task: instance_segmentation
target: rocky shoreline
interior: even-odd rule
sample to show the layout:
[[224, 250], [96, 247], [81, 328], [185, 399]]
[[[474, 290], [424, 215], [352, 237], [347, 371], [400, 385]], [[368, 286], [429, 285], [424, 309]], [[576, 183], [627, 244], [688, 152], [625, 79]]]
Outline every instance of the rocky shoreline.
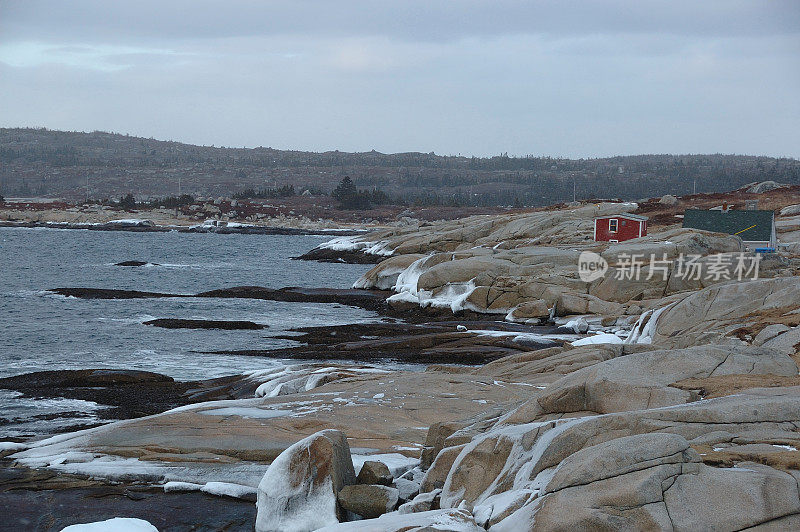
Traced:
[[241, 234], [262, 235], [355, 235], [363, 233], [363, 230], [349, 229], [321, 229], [239, 224], [223, 225], [157, 225], [145, 220], [137, 220], [130, 223], [109, 222], [103, 223], [36, 222], [32, 221], [0, 221], [0, 227], [15, 228], [40, 228], [74, 230], [107, 231], [145, 232], [162, 233], [170, 232], [187, 233]]
[[[240, 287], [188, 295], [78, 288], [55, 289], [63, 296], [95, 298], [236, 297], [349, 304], [380, 312], [390, 321], [375, 324], [297, 329], [289, 338], [301, 344], [290, 349], [234, 353], [319, 360], [248, 374], [227, 382], [197, 384], [182, 393], [183, 406], [40, 441], [4, 445], [15, 471], [102, 478], [104, 482], [141, 482], [169, 494], [178, 489], [258, 501], [247, 525], [260, 532], [296, 530], [405, 530], [504, 531], [574, 529], [772, 530], [800, 528], [800, 259], [789, 246], [779, 254], [759, 257], [759, 275], [737, 279], [734, 257], [752, 258], [738, 237], [665, 226], [629, 243], [598, 243], [591, 238], [592, 218], [604, 214], [637, 211], [639, 205], [616, 203], [530, 213], [480, 217], [395, 228], [325, 243], [319, 256], [346, 258], [361, 254], [380, 261], [348, 290]], [[581, 252], [592, 252], [607, 262], [606, 274], [586, 281], [577, 271]], [[345, 360], [408, 360], [427, 365], [420, 371], [379, 368]], [[689, 254], [718, 275], [686, 277], [681, 257]], [[662, 270], [644, 264], [637, 275], [627, 273], [632, 255], [661, 258]], [[152, 515], [140, 510], [134, 515], [159, 524], [161, 502], [154, 502]], [[34, 376], [23, 376], [16, 385], [33, 389]], [[208, 526], [198, 514], [195, 525]]]

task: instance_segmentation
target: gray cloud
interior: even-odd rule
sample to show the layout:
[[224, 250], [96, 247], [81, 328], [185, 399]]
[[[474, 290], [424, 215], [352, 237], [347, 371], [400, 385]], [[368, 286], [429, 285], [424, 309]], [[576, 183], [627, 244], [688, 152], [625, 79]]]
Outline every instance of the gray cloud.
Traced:
[[149, 2], [0, 1], [0, 125], [41, 125], [58, 129], [107, 130], [215, 145], [269, 145], [280, 148], [403, 151], [413, 150], [484, 155], [502, 152], [581, 156], [657, 152], [733, 152], [799, 156], [800, 76], [800, 2], [482, 2], [474, 1], [214, 2], [197, 0]]

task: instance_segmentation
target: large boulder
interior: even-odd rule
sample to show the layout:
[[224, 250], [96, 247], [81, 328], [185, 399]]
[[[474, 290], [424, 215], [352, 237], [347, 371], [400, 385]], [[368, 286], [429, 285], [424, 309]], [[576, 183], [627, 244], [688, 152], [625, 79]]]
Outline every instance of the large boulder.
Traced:
[[561, 316], [579, 314], [620, 315], [624, 313], [624, 308], [622, 304], [604, 300], [592, 295], [566, 292], [559, 295], [556, 305], [556, 315]]
[[756, 335], [752, 342], [753, 345], [760, 346], [766, 342], [776, 337], [780, 334], [790, 330], [791, 328], [783, 324], [773, 324], [765, 327]]
[[401, 505], [398, 509], [398, 513], [416, 513], [439, 509], [439, 506], [441, 489], [437, 489], [429, 492], [420, 493], [411, 500]]
[[782, 316], [791, 316], [800, 300], [800, 276], [744, 281], [733, 281], [712, 286], [686, 296], [661, 311], [655, 324], [650, 327], [653, 331], [652, 342], [667, 347], [684, 347], [712, 342], [720, 342], [730, 333], [742, 326], [751, 326], [761, 323], [761, 327], [778, 322]]
[[784, 207], [780, 210], [780, 216], [792, 216], [800, 214], [800, 204], [794, 204], [796, 205], [791, 205]]
[[669, 194], [661, 197], [659, 201], [659, 204], [670, 206], [676, 205], [678, 203], [678, 199], [674, 196]]
[[387, 465], [379, 461], [365, 461], [360, 470], [357, 476], [357, 482], [360, 484], [375, 484], [388, 486], [392, 483], [393, 477]]
[[633, 354], [609, 360], [572, 372], [549, 386], [536, 400], [544, 413], [561, 413], [587, 411], [602, 413], [618, 412], [670, 406], [699, 400], [697, 392], [675, 388], [670, 385], [684, 379], [747, 374], [792, 376], [797, 375], [797, 366], [789, 357], [769, 349], [749, 346], [724, 347], [708, 345], [683, 349], [654, 351]]
[[786, 185], [783, 185], [774, 181], [768, 180], [762, 182], [756, 183], [751, 186], [744, 191], [748, 193], [759, 194], [780, 188], [782, 188]]
[[337, 502], [337, 495], [344, 486], [355, 484], [356, 478], [346, 437], [342, 432], [330, 429], [318, 432], [298, 442], [287, 449], [273, 461], [260, 483], [258, 489], [256, 532], [279, 532], [306, 531], [338, 523], [343, 514]]
[[507, 319], [514, 321], [519, 321], [536, 320], [549, 317], [550, 313], [547, 302], [541, 299], [537, 299], [530, 301], [524, 301], [512, 309], [509, 313]]
[[344, 509], [367, 519], [378, 517], [395, 509], [399, 500], [399, 493], [398, 489], [381, 485], [375, 485], [357, 484], [355, 485], [345, 486], [338, 494], [338, 501]]
[[447, 478], [453, 464], [466, 444], [462, 444], [443, 448], [437, 455], [431, 466], [427, 471], [421, 483], [420, 493], [430, 492], [443, 486]]
[[424, 469], [428, 469], [439, 453], [445, 446], [445, 440], [455, 432], [464, 426], [462, 422], [450, 422], [437, 422], [431, 425], [428, 429], [424, 446], [421, 452], [421, 462], [420, 466]]
[[762, 344], [766, 348], [773, 349], [787, 355], [795, 355], [800, 349], [800, 327], [795, 327], [773, 337], [773, 338], [767, 340]]
[[420, 493], [420, 484], [412, 480], [404, 478], [398, 478], [394, 480], [394, 486], [398, 489], [400, 501], [410, 501]]
[[[795, 426], [800, 420], [800, 387], [749, 390], [725, 397], [670, 407], [583, 417], [567, 420], [537, 421], [511, 426], [506, 419], [475, 438], [462, 449], [452, 466], [442, 489], [441, 506], [477, 508], [496, 495], [527, 490], [545, 494], [544, 488], [562, 471], [560, 478], [570, 477], [553, 484], [550, 493], [558, 493], [579, 485], [591, 490], [602, 485], [603, 477], [593, 482], [591, 476], [616, 471], [615, 480], [597, 491], [601, 505], [606, 504], [613, 514], [643, 506], [635, 502], [649, 483], [655, 483], [660, 497], [662, 481], [679, 475], [704, 472], [696, 466], [698, 458], [711, 463], [720, 463], [715, 456], [722, 445], [732, 442], [748, 447], [748, 459], [779, 468], [795, 468], [797, 461], [785, 455], [793, 455], [800, 442]], [[765, 491], [745, 507], [758, 519], [777, 518], [768, 507], [775, 486], [784, 487], [786, 476], [770, 468], [763, 479]], [[732, 472], [723, 479], [732, 499], [753, 497], [750, 486], [735, 487], [746, 478]], [[502, 521], [519, 525], [523, 521], [527, 523], [543, 502], [535, 498]], [[662, 452], [665, 448], [687, 447], [676, 435], [693, 445], [704, 445], [704, 456], [681, 449], [680, 458], [672, 451], [648, 458], [647, 452]], [[646, 438], [627, 440], [623, 438], [654, 433], [669, 433], [657, 444]], [[800, 502], [790, 489], [787, 496], [779, 496], [777, 507], [785, 509], [794, 495], [796, 507]], [[647, 522], [660, 522], [661, 511], [647, 517], [643, 514], [636, 518], [644, 528]], [[712, 473], [707, 471], [702, 484], [710, 488], [714, 481]], [[728, 516], [709, 515], [706, 520], [727, 523]], [[770, 453], [759, 453], [759, 447], [749, 444], [770, 444]], [[738, 513], [743, 527], [756, 523]], [[693, 506], [683, 512], [701, 512], [700, 506]], [[524, 530], [528, 528], [509, 526], [504, 530]], [[668, 456], [678, 460], [669, 464]], [[587, 449], [604, 444], [591, 452]], [[587, 461], [596, 466], [584, 466]], [[713, 525], [699, 529], [714, 529]]]
[[[619, 438], [581, 450], [565, 460], [556, 468], [552, 479], [543, 490], [534, 521], [519, 530], [586, 529], [614, 529], [737, 530], [800, 512], [797, 483], [791, 475], [765, 466], [745, 464], [739, 469], [719, 469], [699, 464], [700, 457], [680, 435], [654, 433]], [[510, 520], [499, 531], [519, 523], [524, 513]]]

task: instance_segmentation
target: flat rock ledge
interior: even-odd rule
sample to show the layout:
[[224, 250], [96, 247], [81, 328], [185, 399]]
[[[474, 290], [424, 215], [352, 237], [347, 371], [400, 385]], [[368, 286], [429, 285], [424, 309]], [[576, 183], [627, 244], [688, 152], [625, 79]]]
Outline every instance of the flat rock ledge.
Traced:
[[259, 330], [268, 328], [268, 326], [249, 321], [223, 320], [186, 319], [168, 318], [160, 318], [143, 322], [144, 325], [159, 327], [169, 329], [210, 329], [233, 330]]

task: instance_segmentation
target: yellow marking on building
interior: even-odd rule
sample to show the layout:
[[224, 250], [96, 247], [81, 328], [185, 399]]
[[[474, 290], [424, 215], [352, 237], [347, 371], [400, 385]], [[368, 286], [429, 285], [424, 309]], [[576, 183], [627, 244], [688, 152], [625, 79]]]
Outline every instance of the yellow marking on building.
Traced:
[[737, 235], [744, 232], [757, 226], [757, 224], [755, 224], [747, 228], [742, 230], [735, 233], [733, 233], [733, 235]]

